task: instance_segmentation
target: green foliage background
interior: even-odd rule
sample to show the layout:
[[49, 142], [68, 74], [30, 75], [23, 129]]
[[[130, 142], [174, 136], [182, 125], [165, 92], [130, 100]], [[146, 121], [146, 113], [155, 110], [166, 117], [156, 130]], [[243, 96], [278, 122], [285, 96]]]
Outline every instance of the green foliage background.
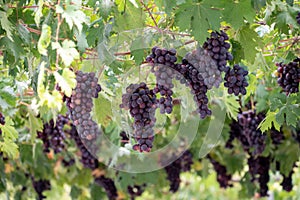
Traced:
[[[265, 119], [260, 125], [260, 129], [269, 136], [268, 130], [273, 126], [278, 130], [282, 129], [287, 140], [276, 149], [269, 143], [264, 155], [274, 154], [275, 159], [287, 164], [279, 170], [286, 175], [292, 169], [294, 161], [298, 160], [299, 145], [292, 137], [292, 132], [297, 130], [300, 116], [299, 93], [288, 96], [282, 93], [276, 82], [276, 69], [275, 62], [288, 62], [300, 55], [299, 42], [299, 25], [296, 20], [296, 14], [300, 12], [299, 1], [261, 0], [201, 0], [117, 0], [113, 1], [105, 0], [60, 0], [56, 1], [44, 0], [0, 0], [0, 111], [7, 117], [5, 126], [1, 125], [0, 150], [9, 161], [0, 161], [0, 199], [35, 199], [36, 195], [30, 181], [25, 176], [25, 172], [31, 174], [35, 177], [51, 180], [52, 189], [44, 193], [48, 199], [106, 199], [105, 191], [93, 182], [92, 172], [83, 168], [77, 158], [74, 166], [66, 168], [61, 165], [62, 158], [71, 155], [76, 157], [77, 150], [69, 139], [67, 151], [58, 155], [45, 155], [42, 151], [41, 141], [36, 138], [37, 132], [42, 130], [44, 123], [66, 112], [61, 93], [56, 90], [55, 85], [59, 85], [66, 96], [70, 96], [76, 84], [74, 70], [81, 70], [87, 72], [93, 71], [98, 74], [104, 91], [95, 103], [95, 118], [103, 128], [108, 137], [115, 143], [119, 144], [120, 116], [115, 114], [113, 108], [115, 99], [120, 99], [123, 89], [129, 82], [125, 82], [128, 74], [131, 82], [144, 81], [140, 66], [150, 50], [151, 46], [176, 47], [180, 59], [187, 53], [203, 43], [211, 31], [225, 29], [230, 38], [231, 49], [234, 59], [230, 64], [241, 64], [249, 69], [249, 85], [247, 95], [240, 99], [244, 103], [250, 100], [257, 102], [256, 110], [267, 114]], [[196, 141], [191, 145], [191, 150], [194, 154], [194, 164], [191, 172], [182, 174], [181, 190], [175, 194], [169, 194], [165, 171], [161, 170], [146, 174], [134, 174], [118, 173], [101, 165], [99, 171], [116, 180], [120, 199], [129, 199], [126, 189], [128, 185], [148, 183], [147, 190], [140, 199], [253, 199], [257, 186], [251, 182], [245, 168], [246, 156], [238, 142], [233, 150], [223, 149], [228, 135], [230, 121], [236, 119], [239, 107], [238, 98], [228, 95], [222, 85], [217, 94], [210, 94], [212, 105], [222, 108], [227, 114], [226, 123], [220, 141], [211, 153], [218, 161], [225, 165], [234, 176], [234, 187], [226, 190], [220, 189], [216, 181], [216, 175], [207, 159], [199, 160], [197, 156], [209, 119], [201, 121]], [[293, 178], [295, 187], [291, 193], [283, 192], [279, 184], [282, 178], [272, 167], [270, 189], [275, 199], [299, 199], [300, 174], [297, 169]], [[166, 126], [156, 139], [156, 145], [162, 147], [174, 136], [177, 125], [172, 118], [181, 116], [178, 108], [172, 115], [166, 117]], [[27, 190], [23, 193], [22, 186], [26, 186]]]

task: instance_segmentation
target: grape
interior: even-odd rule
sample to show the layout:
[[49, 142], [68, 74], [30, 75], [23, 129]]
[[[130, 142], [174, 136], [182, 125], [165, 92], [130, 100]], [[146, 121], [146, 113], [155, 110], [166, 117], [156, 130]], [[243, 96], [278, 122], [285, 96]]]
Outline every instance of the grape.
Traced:
[[299, 25], [300, 23], [300, 13], [299, 11], [296, 17], [296, 20]]
[[221, 164], [214, 159], [209, 155], [208, 154], [208, 158], [212, 164], [217, 174], [217, 180], [221, 188], [233, 187], [232, 186], [232, 184], [230, 182], [232, 178], [232, 175], [227, 173], [227, 171], [226, 167]]
[[205, 85], [203, 77], [201, 75], [198, 70], [185, 59], [183, 59], [182, 64], [178, 64], [174, 66], [174, 69], [181, 75], [176, 77], [176, 78], [180, 80], [180, 82], [187, 85], [191, 89], [191, 93], [192, 93], [194, 97], [194, 101], [196, 102], [198, 108], [197, 110], [200, 115], [200, 118], [204, 119], [207, 116], [212, 114], [207, 105], [208, 103], [208, 98], [206, 94], [208, 90], [207, 86]]
[[298, 86], [299, 88], [300, 72], [300, 67], [299, 69], [300, 62], [300, 58], [296, 58], [298, 59], [295, 59], [291, 62], [287, 64], [281, 63], [283, 62], [275, 64], [278, 66], [277, 71], [278, 76], [277, 83], [283, 88], [284, 92], [288, 95], [291, 93], [296, 93], [299, 91]]
[[75, 159], [73, 158], [68, 159], [68, 160], [64, 158], [62, 161], [62, 162], [65, 167], [69, 167], [75, 164]]
[[190, 151], [187, 151], [183, 153], [180, 158], [179, 158], [169, 165], [164, 168], [167, 174], [167, 179], [169, 180], [170, 184], [170, 191], [174, 193], [174, 192], [178, 191], [180, 184], [181, 180], [180, 179], [180, 173], [182, 172], [189, 171], [191, 168], [192, 163], [193, 165], [192, 156], [192, 155]]
[[91, 113], [93, 106], [93, 98], [97, 98], [98, 94], [101, 90], [101, 86], [98, 83], [98, 79], [93, 72], [89, 73], [84, 73], [80, 71], [76, 71], [76, 79], [77, 83], [76, 87], [72, 92], [72, 96], [67, 102], [67, 106], [69, 107], [71, 118], [75, 126], [78, 126], [78, 133], [82, 139], [86, 139], [91, 141], [95, 139], [100, 133], [97, 123], [92, 120]]
[[218, 88], [222, 80], [221, 72], [218, 68], [215, 61], [210, 57], [208, 50], [204, 50], [203, 48], [198, 48], [195, 50], [191, 52], [193, 53], [188, 53], [185, 57], [186, 60], [197, 69], [199, 73], [202, 77], [204, 80], [204, 84], [210, 89], [214, 86]]
[[282, 173], [283, 177], [283, 182], [282, 180], [281, 185], [285, 191], [289, 192], [293, 189], [292, 176], [294, 172], [293, 168], [289, 173], [288, 176], [286, 176], [283, 174]]
[[117, 189], [113, 180], [102, 175], [102, 176], [95, 178], [95, 183], [96, 183], [102, 187], [103, 187], [107, 194], [109, 200], [113, 200], [117, 199], [118, 195], [117, 193]]
[[65, 139], [66, 138], [63, 130], [64, 126], [68, 121], [68, 120], [65, 116], [59, 115], [56, 121], [56, 125], [55, 126], [53, 118], [49, 123], [45, 123], [43, 126], [43, 130], [42, 132], [38, 132], [38, 138], [42, 140], [43, 142], [44, 152], [50, 152], [50, 148], [54, 150], [54, 153], [60, 153], [65, 147], [64, 141]]
[[169, 114], [171, 113], [173, 109], [172, 96], [173, 93], [172, 88], [175, 86], [172, 84], [172, 80], [174, 77], [174, 73], [172, 69], [174, 67], [175, 63], [177, 60], [176, 54], [176, 50], [174, 49], [165, 49], [157, 47], [153, 47], [152, 50], [152, 54], [151, 54], [146, 58], [146, 62], [154, 64], [151, 70], [154, 74], [156, 77], [156, 86], [153, 90], [155, 94], [160, 93], [161, 97], [159, 102], [160, 112], [162, 114], [166, 113]]
[[98, 161], [89, 151], [85, 146], [77, 131], [77, 128], [72, 124], [71, 123], [71, 128], [69, 132], [70, 136], [75, 142], [81, 153], [81, 159], [80, 161], [82, 162], [83, 166], [93, 170], [97, 168], [99, 166], [99, 162]]
[[230, 48], [230, 44], [225, 41], [229, 39], [229, 38], [227, 34], [223, 31], [219, 31], [221, 32], [212, 32], [210, 38], [207, 38], [207, 39], [206, 43], [205, 41], [202, 47], [206, 50], [213, 60], [215, 60], [219, 70], [221, 71], [225, 71], [225, 68], [228, 60], [232, 60], [234, 58], [233, 57], [228, 51]]
[[128, 186], [127, 189], [129, 194], [131, 198], [131, 200], [134, 200], [136, 197], [141, 196], [144, 191], [144, 187], [146, 186], [145, 184], [142, 186], [136, 185], [132, 186]]
[[252, 181], [256, 181], [258, 175], [258, 181], [260, 188], [260, 196], [262, 197], [267, 196], [268, 188], [268, 183], [270, 178], [269, 173], [271, 159], [270, 157], [266, 157], [260, 156], [256, 157], [250, 156], [248, 159], [249, 173], [250, 173], [252, 177]]
[[285, 138], [285, 137], [282, 131], [278, 131], [273, 128], [270, 130], [270, 134], [272, 142], [274, 145], [278, 145], [282, 143], [282, 142]]
[[121, 141], [121, 145], [123, 146], [128, 143], [129, 143], [129, 138], [125, 131], [123, 131], [120, 133]]
[[[3, 114], [1, 112], [0, 115], [0, 123], [1, 125], [5, 125], [5, 118]], [[2, 130], [0, 128], [0, 136], [2, 134]]]
[[224, 78], [225, 82], [224, 81], [224, 86], [228, 88], [228, 92], [229, 94], [233, 94], [237, 96], [238, 96], [240, 92], [243, 95], [247, 94], [246, 93], [246, 87], [248, 86], [248, 82], [247, 82], [245, 77], [248, 73], [248, 72], [238, 65], [234, 65], [233, 69], [229, 68], [231, 67], [226, 67], [225, 70], [226, 73]]
[[239, 136], [242, 131], [241, 127], [237, 121], [233, 120], [230, 125], [229, 137], [225, 145], [226, 148], [230, 149], [234, 148], [233, 147], [232, 141], [233, 142], [235, 138], [239, 138], [241, 136]]
[[134, 119], [133, 127], [134, 129], [134, 139], [138, 142], [133, 147], [134, 150], [142, 152], [150, 152], [154, 138], [154, 132], [153, 128], [156, 121], [155, 116], [155, 110], [157, 107], [157, 102], [156, 97], [153, 91], [148, 88], [146, 84], [142, 82], [143, 83], [137, 84], [133, 84], [129, 85], [126, 89], [126, 93], [122, 95], [122, 103], [119, 107], [129, 110], [130, 114]]
[[38, 195], [38, 199], [41, 200], [45, 198], [46, 198], [42, 193], [47, 190], [50, 190], [51, 189], [51, 185], [49, 180], [39, 180], [37, 181], [32, 178], [32, 183], [35, 190]]

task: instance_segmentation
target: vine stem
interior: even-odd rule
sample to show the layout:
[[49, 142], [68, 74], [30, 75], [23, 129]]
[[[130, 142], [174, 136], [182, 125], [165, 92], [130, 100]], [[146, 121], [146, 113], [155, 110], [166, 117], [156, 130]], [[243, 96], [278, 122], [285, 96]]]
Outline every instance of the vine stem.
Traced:
[[140, 2], [144, 8], [145, 8], [152, 20], [156, 28], [157, 26], [158, 28], [158, 25], [149, 7], [145, 5], [146, 4], [142, 1], [144, 0], [140, 0]]
[[[57, 26], [55, 40], [57, 44], [59, 41], [59, 35], [60, 27], [62, 23], [61, 14], [59, 13], [57, 13]], [[58, 49], [56, 49], [56, 68], [58, 69], [59, 60], [59, 56]], [[60, 0], [58, 0], [57, 3], [57, 5], [60, 5]]]

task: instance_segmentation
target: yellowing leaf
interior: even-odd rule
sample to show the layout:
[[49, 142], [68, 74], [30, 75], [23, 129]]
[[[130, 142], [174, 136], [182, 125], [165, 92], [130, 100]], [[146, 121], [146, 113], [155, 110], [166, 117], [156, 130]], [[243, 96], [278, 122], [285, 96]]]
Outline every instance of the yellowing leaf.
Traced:
[[7, 139], [14, 140], [18, 138], [18, 133], [13, 126], [14, 124], [12, 120], [8, 117], [6, 117], [6, 121], [5, 125], [1, 125], [0, 123], [0, 128], [2, 131], [3, 137]]
[[41, 35], [38, 42], [38, 49], [39, 53], [45, 56], [47, 56], [47, 48], [49, 45], [51, 41], [51, 27], [45, 24], [42, 26], [42, 30]]
[[76, 87], [76, 80], [75, 78], [76, 76], [74, 72], [67, 68], [66, 67], [63, 71], [62, 75], [61, 75], [57, 72], [54, 73], [54, 74], [56, 81], [61, 88], [61, 89], [65, 94], [66, 96], [70, 97], [72, 93], [72, 89]]
[[75, 47], [76, 47], [75, 43], [73, 41], [69, 40], [64, 40], [62, 44], [62, 46], [58, 43], [54, 42], [52, 43], [52, 47], [53, 49], [57, 49], [59, 55], [66, 66], [70, 66], [74, 59], [79, 59], [79, 54]]
[[270, 129], [274, 126], [276, 130], [280, 131], [280, 125], [276, 120], [276, 112], [270, 112], [270, 110], [267, 114], [265, 119], [259, 124], [258, 129], [259, 127], [261, 131], [264, 132]]
[[8, 19], [7, 13], [3, 11], [0, 11], [0, 22], [1, 26], [6, 32], [8, 38], [12, 41], [13, 41], [12, 36], [12, 32], [14, 28], [13, 28], [14, 26], [13, 25]]
[[12, 141], [8, 139], [4, 139], [4, 142], [0, 142], [0, 150], [7, 154], [10, 157], [14, 159], [18, 157], [18, 146]]

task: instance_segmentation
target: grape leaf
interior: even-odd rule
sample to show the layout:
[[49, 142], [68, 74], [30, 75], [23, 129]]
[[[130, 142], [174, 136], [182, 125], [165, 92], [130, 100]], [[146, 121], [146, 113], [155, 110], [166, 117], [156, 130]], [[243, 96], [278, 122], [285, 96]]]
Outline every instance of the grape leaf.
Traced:
[[272, 128], [273, 127], [275, 127], [276, 130], [280, 131], [280, 124], [277, 122], [276, 117], [276, 112], [267, 111], [269, 112], [266, 115], [265, 119], [259, 124], [258, 129], [259, 127], [261, 131], [264, 132]]
[[44, 2], [43, 0], [38, 0], [38, 8], [36, 12], [35, 11], [35, 15], [34, 19], [37, 26], [39, 27], [40, 23], [40, 20], [43, 15], [42, 10]]
[[75, 47], [76, 47], [75, 43], [72, 41], [67, 39], [63, 41], [62, 46], [57, 42], [53, 42], [52, 44], [52, 48], [55, 49], [57, 49], [58, 53], [62, 59], [62, 60], [66, 66], [70, 66], [74, 59], [79, 59], [80, 56], [78, 52]]
[[11, 140], [4, 138], [4, 142], [0, 142], [0, 148], [2, 152], [4, 152], [10, 157], [14, 159], [17, 158], [18, 154], [19, 154], [18, 149], [17, 143], [16, 145], [12, 140]]
[[54, 72], [54, 75], [57, 83], [61, 89], [65, 94], [68, 97], [70, 97], [72, 93], [72, 88], [73, 90], [76, 86], [76, 81], [75, 77], [76, 77], [75, 73], [68, 68], [64, 68], [61, 76], [58, 72]]
[[94, 116], [97, 122], [103, 125], [104, 126], [108, 125], [110, 123], [112, 114], [111, 102], [106, 98], [102, 97], [102, 98], [95, 99], [94, 106], [94, 114], [95, 112]]
[[11, 118], [7, 117], [6, 117], [5, 121], [6, 119], [5, 125], [1, 125], [0, 123], [0, 127], [3, 133], [3, 136], [4, 138], [14, 140], [18, 138], [18, 133], [13, 126], [14, 124]]
[[31, 137], [31, 140], [34, 141], [36, 137], [38, 131], [42, 131], [43, 129], [43, 124], [42, 120], [36, 117], [34, 113], [30, 110], [29, 109], [28, 116], [28, 122], [27, 127], [28, 125]]
[[38, 49], [39, 53], [45, 56], [47, 56], [47, 48], [49, 45], [51, 41], [51, 27], [45, 24], [42, 26], [42, 30], [41, 35], [38, 42]]
[[259, 38], [257, 33], [253, 30], [251, 29], [249, 25], [246, 25], [238, 29], [236, 36], [236, 40], [239, 41], [244, 50], [245, 59], [249, 61], [249, 62], [253, 62], [255, 60], [256, 54], [259, 51], [255, 48], [258, 46], [262, 45], [261, 39]]
[[[244, 20], [245, 18], [248, 22], [252, 22], [255, 16], [255, 12], [251, 5], [251, 2], [248, 0], [241, 0], [237, 2], [232, 0], [230, 1], [226, 1], [223, 13], [223, 19], [227, 22], [231, 24], [233, 28], [237, 29], [243, 25], [245, 23]], [[243, 11], [241, 14], [241, 10]]]
[[0, 20], [1, 28], [3, 28], [6, 32], [8, 38], [12, 41], [13, 41], [12, 35], [13, 29], [14, 31], [14, 26], [8, 19], [7, 13], [9, 12], [0, 11]]

